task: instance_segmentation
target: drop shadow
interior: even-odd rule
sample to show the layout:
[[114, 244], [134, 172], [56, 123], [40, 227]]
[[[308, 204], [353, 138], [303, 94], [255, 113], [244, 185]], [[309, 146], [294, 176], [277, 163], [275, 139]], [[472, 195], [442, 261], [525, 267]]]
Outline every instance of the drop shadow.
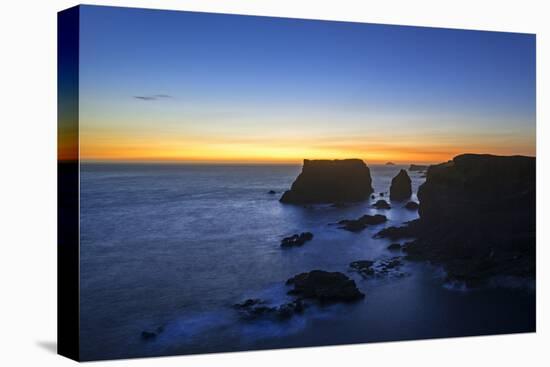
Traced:
[[51, 353], [57, 354], [57, 342], [55, 341], [37, 341], [36, 343], [38, 346]]

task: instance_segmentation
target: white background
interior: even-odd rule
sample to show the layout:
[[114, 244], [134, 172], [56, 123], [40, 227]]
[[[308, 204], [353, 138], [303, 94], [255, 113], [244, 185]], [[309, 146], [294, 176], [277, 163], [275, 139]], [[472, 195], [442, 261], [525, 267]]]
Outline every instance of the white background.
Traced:
[[[0, 19], [0, 244], [0, 366], [31, 366], [70, 365], [75, 363], [55, 354], [56, 332], [56, 12], [78, 3], [59, 0], [25, 1], [2, 1]], [[543, 267], [550, 265], [547, 248], [549, 244], [548, 218], [542, 215], [542, 210], [550, 208], [548, 189], [548, 150], [549, 140], [547, 123], [549, 96], [549, 11], [543, 8], [545, 1], [484, 1], [454, 0], [352, 1], [344, 0], [322, 1], [287, 0], [118, 1], [92, 1], [101, 4], [323, 19], [537, 33], [537, 148], [538, 179], [537, 208], [537, 334], [477, 337], [286, 350], [270, 352], [251, 352], [100, 362], [93, 365], [178, 366], [271, 366], [314, 365], [323, 366], [346, 365], [468, 366], [541, 366], [550, 363], [549, 288], [548, 271]]]

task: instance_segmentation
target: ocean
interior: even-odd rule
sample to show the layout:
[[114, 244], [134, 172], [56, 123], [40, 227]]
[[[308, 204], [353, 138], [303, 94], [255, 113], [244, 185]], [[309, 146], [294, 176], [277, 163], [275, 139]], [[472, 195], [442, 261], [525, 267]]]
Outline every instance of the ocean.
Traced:
[[[359, 260], [381, 260], [400, 255], [387, 249], [391, 241], [372, 237], [381, 229], [415, 219], [419, 214], [393, 202], [391, 210], [372, 209], [372, 200], [348, 206], [317, 205], [313, 206], [295, 206], [278, 203], [282, 192], [288, 189], [302, 168], [297, 165], [196, 165], [174, 164], [108, 164], [82, 163], [80, 182], [80, 264], [81, 358], [85, 360], [264, 349], [526, 332], [535, 330], [535, 293], [533, 288], [510, 282], [481, 289], [466, 289], [460, 284], [447, 284], [442, 269], [432, 265], [404, 260], [400, 270], [387, 276], [364, 278], [349, 269], [349, 263]], [[304, 313], [283, 321], [269, 319], [243, 320], [231, 306], [248, 298], [260, 298], [275, 306], [291, 299], [285, 281], [294, 275], [315, 269], [342, 272], [353, 279], [366, 297], [357, 303], [307, 307]], [[340, 229], [335, 223], [343, 219], [357, 219], [361, 214], [386, 214], [388, 222], [355, 233]], [[391, 179], [403, 166], [370, 165], [377, 201], [381, 192], [388, 193]], [[314, 233], [313, 240], [298, 248], [280, 248], [282, 237], [305, 231]], [[424, 180], [421, 173], [410, 172], [415, 200], [418, 187]], [[156, 338], [142, 339], [141, 332], [162, 329]]]

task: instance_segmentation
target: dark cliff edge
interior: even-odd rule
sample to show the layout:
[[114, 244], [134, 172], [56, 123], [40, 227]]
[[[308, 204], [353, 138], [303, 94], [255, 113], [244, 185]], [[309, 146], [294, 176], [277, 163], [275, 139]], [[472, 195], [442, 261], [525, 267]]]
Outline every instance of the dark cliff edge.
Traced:
[[342, 160], [304, 160], [302, 171], [291, 186], [291, 189], [285, 192], [280, 199], [281, 203], [298, 204], [333, 203], [354, 202], [366, 200], [373, 191], [370, 171], [367, 165], [361, 159], [346, 159]]
[[415, 236], [416, 240], [407, 244], [405, 250], [411, 259], [427, 260], [444, 266], [450, 280], [462, 281], [471, 286], [481, 284], [495, 278], [508, 276], [535, 279], [535, 231], [536, 161], [535, 157], [463, 154], [446, 163], [432, 166], [428, 169], [426, 181], [419, 189], [418, 196], [420, 203], [418, 220], [410, 223], [404, 233]]

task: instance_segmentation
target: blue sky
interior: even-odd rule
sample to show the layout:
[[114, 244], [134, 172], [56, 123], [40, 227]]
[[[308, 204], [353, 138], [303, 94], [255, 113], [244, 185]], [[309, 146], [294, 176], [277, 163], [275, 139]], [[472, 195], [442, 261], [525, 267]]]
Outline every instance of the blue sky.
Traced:
[[91, 159], [133, 159], [216, 160], [215, 154], [196, 155], [197, 151], [219, 151], [220, 160], [298, 161], [304, 158], [337, 158], [352, 155], [369, 160], [437, 161], [461, 151], [472, 151], [505, 154], [535, 154], [535, 35], [275, 18], [105, 7], [85, 6], [81, 8], [80, 56], [81, 132], [84, 138], [83, 154]]

